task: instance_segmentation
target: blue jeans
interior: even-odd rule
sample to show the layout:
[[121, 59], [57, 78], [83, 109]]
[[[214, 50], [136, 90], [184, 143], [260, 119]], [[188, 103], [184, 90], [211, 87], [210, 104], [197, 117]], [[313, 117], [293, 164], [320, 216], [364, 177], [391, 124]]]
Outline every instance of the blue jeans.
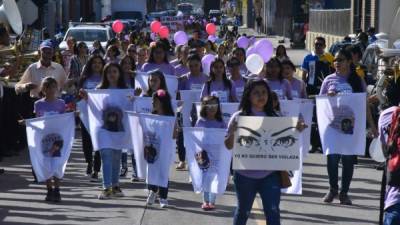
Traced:
[[350, 185], [353, 175], [354, 169], [354, 165], [356, 161], [356, 156], [354, 155], [348, 155], [332, 154], [327, 156], [327, 166], [328, 174], [329, 178], [330, 190], [334, 192], [338, 192], [339, 189], [338, 184], [338, 175], [339, 161], [342, 160], [342, 164], [343, 168], [342, 167], [341, 193], [347, 194], [349, 190]]
[[280, 177], [279, 173], [275, 172], [271, 174], [264, 178], [258, 179], [251, 178], [238, 174], [240, 173], [234, 172], [234, 182], [238, 205], [235, 211], [233, 225], [245, 225], [247, 221], [251, 211], [253, 203], [257, 193], [259, 193], [261, 197], [263, 206], [264, 214], [268, 225], [280, 225], [280, 211], [279, 207], [281, 194], [281, 186]]
[[384, 221], [383, 225], [399, 225], [400, 223], [400, 203], [398, 203], [394, 205], [385, 210], [384, 215]]
[[210, 203], [214, 205], [216, 200], [216, 195], [215, 193], [207, 192], [203, 192], [203, 202], [208, 203]]
[[113, 187], [118, 186], [119, 186], [119, 174], [120, 166], [121, 154], [122, 150], [112, 149], [101, 149], [100, 152], [102, 164], [103, 184], [104, 189]]

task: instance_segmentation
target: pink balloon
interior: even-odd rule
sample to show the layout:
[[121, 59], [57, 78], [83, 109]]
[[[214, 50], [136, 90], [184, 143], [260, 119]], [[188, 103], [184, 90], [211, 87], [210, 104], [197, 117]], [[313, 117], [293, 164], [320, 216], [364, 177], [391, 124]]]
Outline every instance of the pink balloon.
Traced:
[[202, 61], [202, 65], [203, 71], [205, 74], [209, 74], [210, 70], [211, 63], [215, 60], [215, 56], [211, 54], [206, 54], [208, 55], [203, 56]]
[[120, 33], [122, 32], [124, 28], [124, 24], [119, 20], [115, 20], [112, 25], [112, 28], [115, 33]]
[[169, 36], [169, 30], [167, 26], [161, 26], [158, 35], [159, 33], [160, 38], [168, 38]]
[[241, 38], [238, 38], [237, 42], [236, 42], [238, 47], [246, 49], [249, 45], [249, 39], [247, 37], [243, 36], [239, 37]]
[[246, 57], [251, 56], [249, 55], [253, 54], [257, 53], [257, 51], [255, 47], [256, 46], [251, 46], [251, 47], [247, 49], [246, 53]]
[[150, 27], [152, 32], [154, 33], [158, 33], [162, 25], [161, 22], [160, 22], [156, 20], [152, 22], [151, 21]]
[[209, 35], [214, 35], [216, 32], [216, 28], [215, 24], [211, 23], [208, 23], [206, 26], [206, 30]]
[[254, 46], [257, 52], [263, 59], [266, 64], [269, 61], [273, 54], [274, 48], [271, 42], [265, 38], [256, 42]]

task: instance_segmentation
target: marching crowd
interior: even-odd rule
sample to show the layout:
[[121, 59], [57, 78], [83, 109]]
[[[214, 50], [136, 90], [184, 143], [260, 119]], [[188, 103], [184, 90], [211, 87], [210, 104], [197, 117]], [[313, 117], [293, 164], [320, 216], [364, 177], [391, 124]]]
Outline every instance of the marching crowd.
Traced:
[[[153, 41], [144, 35], [133, 33], [126, 39], [111, 39], [104, 50], [99, 42], [95, 42], [90, 50], [84, 42], [77, 42], [72, 38], [67, 39], [68, 48], [61, 53], [59, 59], [55, 58], [56, 46], [52, 40], [45, 40], [40, 44], [39, 51], [40, 59], [27, 68], [14, 88], [0, 82], [0, 152], [3, 157], [17, 153], [26, 146], [24, 121], [31, 118], [76, 111], [76, 102], [88, 100], [88, 90], [101, 89], [133, 89], [135, 96], [151, 97], [153, 104], [152, 115], [176, 116], [171, 101], [181, 99], [179, 91], [190, 90], [199, 90], [201, 104], [200, 117], [192, 121], [192, 125], [197, 127], [226, 129], [225, 147], [231, 150], [234, 146], [234, 136], [237, 129], [237, 116], [250, 116], [275, 117], [280, 116], [279, 107], [279, 100], [305, 99], [320, 95], [336, 96], [338, 94], [359, 93], [366, 92], [366, 73], [360, 62], [360, 46], [354, 45], [339, 50], [335, 55], [325, 52], [326, 45], [325, 38], [317, 37], [314, 42], [314, 51], [305, 57], [301, 68], [304, 74], [299, 78], [296, 74], [296, 67], [288, 56], [283, 45], [277, 46], [275, 56], [265, 63], [259, 74], [252, 74], [246, 66], [246, 49], [237, 46], [237, 40], [241, 37], [228, 34], [217, 41], [205, 40], [203, 30], [195, 30], [190, 40], [185, 44], [176, 46], [167, 39]], [[283, 175], [278, 171], [237, 170], [232, 172], [237, 201], [233, 225], [246, 225], [256, 194], [260, 194], [267, 223], [271, 225], [280, 224], [280, 200]], [[104, 199], [125, 196], [119, 185], [119, 178], [128, 175], [128, 157], [132, 162], [132, 182], [139, 182], [134, 154], [129, 155], [123, 149], [93, 149], [92, 136], [81, 120], [77, 119], [82, 139], [82, 148], [87, 165], [86, 173], [92, 181], [97, 181], [101, 171], [103, 190], [97, 198]], [[400, 87], [398, 82], [391, 82], [386, 91], [388, 103], [379, 118], [378, 124], [367, 106], [367, 121], [372, 136], [380, 137], [385, 147], [389, 146], [386, 154], [389, 159], [399, 155], [399, 120]], [[353, 155], [329, 154], [327, 158], [327, 168], [330, 187], [322, 201], [330, 204], [337, 197], [342, 205], [351, 205], [352, 201], [349, 195], [354, 168], [358, 157]], [[384, 224], [390, 225], [399, 224], [400, 218], [400, 177], [396, 169], [388, 171], [389, 177], [384, 206]], [[176, 139], [179, 162], [175, 169], [180, 170], [187, 168], [181, 118], [177, 115], [177, 121], [171, 138]], [[158, 197], [161, 208], [168, 206], [168, 187], [149, 185], [147, 203], [152, 205]], [[61, 177], [54, 176], [46, 181], [47, 192], [45, 201], [61, 202], [60, 183]], [[239, 102], [238, 112], [233, 114], [228, 124], [223, 123], [220, 105], [224, 102]], [[311, 152], [322, 151], [315, 114], [311, 130]], [[217, 197], [215, 193], [203, 192], [202, 210], [214, 210]], [[148, 73], [148, 91], [135, 86], [135, 77], [137, 73]], [[176, 96], [168, 90], [165, 75], [175, 75], [178, 80], [178, 92]], [[214, 56], [208, 68], [203, 68], [202, 58], [207, 55]], [[9, 34], [0, 28], [0, 44], [7, 45], [3, 38]], [[338, 171], [340, 160], [343, 166], [341, 184], [338, 185], [339, 178]], [[307, 125], [300, 119], [296, 127], [301, 132]], [[7, 70], [3, 69], [0, 75], [8, 77]], [[373, 97], [368, 97], [368, 103], [373, 102]], [[36, 172], [32, 169], [33, 177]]]

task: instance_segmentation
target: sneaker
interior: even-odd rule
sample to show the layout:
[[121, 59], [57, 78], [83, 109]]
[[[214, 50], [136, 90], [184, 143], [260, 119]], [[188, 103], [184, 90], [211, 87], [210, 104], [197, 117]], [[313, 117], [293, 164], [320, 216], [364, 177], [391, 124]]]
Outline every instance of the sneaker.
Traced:
[[61, 200], [61, 196], [59, 188], [55, 188], [53, 192], [53, 202], [60, 202]]
[[204, 211], [208, 211], [210, 208], [209, 209], [209, 204], [204, 202], [201, 206], [201, 207]]
[[136, 176], [132, 176], [131, 181], [133, 183], [140, 181], [138, 180], [140, 179]]
[[113, 193], [112, 189], [111, 188], [107, 188], [105, 189], [98, 195], [98, 199], [110, 199], [112, 197]]
[[149, 191], [149, 192], [147, 200], [147, 204], [150, 205], [154, 204], [156, 197], [156, 193], [152, 191]]
[[340, 203], [340, 204], [345, 205], [352, 205], [352, 202], [347, 193], [340, 193], [339, 197]]
[[210, 203], [208, 204], [209, 210], [214, 210], [216, 208], [215, 205], [215, 204]]
[[329, 203], [333, 202], [334, 198], [336, 198], [338, 194], [338, 193], [334, 191], [330, 191], [324, 196], [323, 200], [325, 203]]
[[93, 167], [92, 163], [88, 163], [87, 167], [86, 172], [87, 175], [91, 175], [93, 171], [92, 167], [93, 169]]
[[112, 193], [114, 197], [123, 197], [125, 196], [121, 189], [119, 189], [121, 188], [117, 186], [112, 188]]
[[98, 182], [98, 172], [93, 172], [90, 178], [90, 181], [93, 182]]
[[185, 162], [181, 162], [183, 161], [179, 162], [179, 163], [176, 167], [177, 170], [183, 170], [187, 167], [186, 166]]
[[168, 201], [169, 200], [165, 199], [160, 198], [159, 200], [160, 206], [161, 208], [165, 208], [168, 207]]
[[120, 177], [126, 177], [128, 170], [128, 168], [126, 167], [122, 167], [120, 170]]
[[47, 193], [45, 199], [45, 201], [49, 201], [47, 202], [53, 201], [53, 189], [47, 189]]

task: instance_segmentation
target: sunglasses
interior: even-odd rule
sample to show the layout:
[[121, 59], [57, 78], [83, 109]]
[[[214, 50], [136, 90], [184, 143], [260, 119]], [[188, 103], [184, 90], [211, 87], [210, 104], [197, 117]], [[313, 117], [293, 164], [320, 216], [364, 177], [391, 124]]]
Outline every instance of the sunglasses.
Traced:
[[339, 62], [339, 63], [344, 61], [347, 59], [340, 58], [336, 58], [335, 57], [334, 62]]
[[203, 106], [206, 108], [213, 109], [214, 107], [214, 109], [218, 108], [218, 104], [207, 104]]
[[315, 46], [320, 47], [324, 46], [324, 44], [322, 43], [315, 43]]

